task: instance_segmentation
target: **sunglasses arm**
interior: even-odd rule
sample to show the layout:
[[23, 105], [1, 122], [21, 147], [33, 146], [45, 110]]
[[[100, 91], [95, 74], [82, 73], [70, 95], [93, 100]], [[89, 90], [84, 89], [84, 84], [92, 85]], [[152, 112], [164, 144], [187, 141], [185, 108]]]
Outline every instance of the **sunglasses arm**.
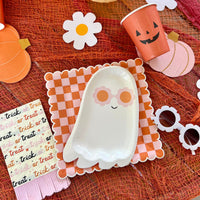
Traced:
[[178, 123], [178, 125], [177, 129], [180, 131], [184, 126], [182, 124]]
[[[192, 155], [196, 155], [195, 150], [191, 150], [192, 154]], [[191, 145], [193, 144], [189, 141], [191, 140], [188, 140], [189, 144]]]

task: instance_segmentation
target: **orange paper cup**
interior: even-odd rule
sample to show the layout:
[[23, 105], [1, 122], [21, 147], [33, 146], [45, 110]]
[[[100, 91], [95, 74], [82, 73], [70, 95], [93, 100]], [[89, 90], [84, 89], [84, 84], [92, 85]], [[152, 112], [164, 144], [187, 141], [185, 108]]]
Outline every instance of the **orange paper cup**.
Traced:
[[3, 6], [3, 0], [0, 0], [0, 30], [3, 30], [5, 27], [4, 15]]
[[143, 6], [138, 8], [130, 13], [122, 19], [121, 23], [124, 27], [128, 33], [144, 60], [144, 61], [148, 61], [165, 53], [169, 51], [169, 47], [164, 32], [159, 16], [156, 6], [156, 4], [147, 4]]

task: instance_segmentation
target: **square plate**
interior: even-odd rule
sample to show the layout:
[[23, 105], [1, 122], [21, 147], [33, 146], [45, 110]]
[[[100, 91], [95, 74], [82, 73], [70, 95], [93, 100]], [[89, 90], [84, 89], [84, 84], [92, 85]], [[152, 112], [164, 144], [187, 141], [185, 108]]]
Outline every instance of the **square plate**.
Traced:
[[162, 144], [158, 137], [160, 137], [156, 126], [152, 120], [153, 114], [153, 109], [151, 105], [151, 100], [149, 96], [150, 94], [147, 88], [148, 86], [146, 81], [146, 77], [144, 73], [143, 62], [139, 57], [134, 60], [131, 59], [127, 61], [113, 62], [112, 64], [96, 65], [95, 67], [91, 66], [87, 68], [73, 69], [69, 71], [65, 70], [61, 72], [47, 73], [45, 74], [46, 86], [48, 90], [51, 117], [53, 124], [54, 137], [56, 141], [57, 156], [59, 169], [58, 174], [59, 178], [64, 178], [68, 176], [72, 177], [77, 174], [81, 175], [85, 173], [91, 173], [95, 170], [100, 171], [98, 164], [90, 168], [85, 169], [81, 169], [76, 166], [76, 161], [69, 163], [65, 163], [63, 159], [63, 150], [67, 140], [73, 129], [78, 113], [83, 93], [86, 86], [92, 75], [101, 68], [112, 66], [120, 66], [128, 69], [135, 79], [138, 91], [139, 107], [139, 125], [138, 140], [134, 156], [131, 161], [131, 163], [135, 164], [140, 161], [144, 163], [147, 159], [152, 160], [156, 158], [164, 158], [164, 152], [162, 148]]

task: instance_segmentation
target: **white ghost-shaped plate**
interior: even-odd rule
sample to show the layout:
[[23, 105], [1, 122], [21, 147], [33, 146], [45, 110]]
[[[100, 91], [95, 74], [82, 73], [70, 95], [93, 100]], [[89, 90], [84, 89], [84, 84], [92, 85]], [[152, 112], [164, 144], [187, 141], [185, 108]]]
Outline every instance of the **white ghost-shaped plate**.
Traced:
[[85, 89], [80, 107], [79, 113], [73, 130], [63, 150], [63, 158], [65, 162], [70, 162], [77, 159], [77, 166], [80, 168], [88, 168], [98, 163], [101, 169], [109, 169], [117, 164], [120, 167], [128, 165], [132, 158], [136, 147], [138, 135], [139, 113], [138, 95], [135, 80], [132, 75], [128, 70], [118, 66], [110, 66], [99, 70], [92, 76]]

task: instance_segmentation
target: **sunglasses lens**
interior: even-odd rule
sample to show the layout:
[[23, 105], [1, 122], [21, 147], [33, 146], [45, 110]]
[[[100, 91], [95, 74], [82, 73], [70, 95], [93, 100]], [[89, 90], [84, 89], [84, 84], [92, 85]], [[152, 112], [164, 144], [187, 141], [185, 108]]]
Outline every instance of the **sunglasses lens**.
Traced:
[[132, 97], [130, 93], [130, 92], [127, 91], [123, 91], [120, 95], [120, 100], [124, 103], [129, 103], [131, 101]]
[[197, 144], [199, 140], [200, 140], [198, 131], [192, 128], [189, 129], [185, 132], [184, 137], [185, 142], [189, 145], [193, 145]]
[[128, 88], [124, 87], [126, 88], [120, 89], [119, 89], [117, 94], [116, 97], [118, 101], [118, 104], [124, 106], [128, 106], [132, 104], [135, 97], [134, 96], [133, 91]]
[[170, 127], [174, 125], [176, 121], [176, 118], [173, 112], [167, 110], [165, 112], [164, 110], [161, 114], [160, 113], [159, 120], [162, 125], [162, 126], [166, 127]]
[[101, 87], [100, 88], [96, 88], [95, 93], [94, 91], [93, 97], [96, 103], [101, 105], [103, 106], [109, 103], [112, 97], [111, 92], [109, 88]]
[[97, 98], [100, 102], [104, 102], [108, 100], [109, 96], [108, 92], [105, 90], [100, 90], [97, 94]]

